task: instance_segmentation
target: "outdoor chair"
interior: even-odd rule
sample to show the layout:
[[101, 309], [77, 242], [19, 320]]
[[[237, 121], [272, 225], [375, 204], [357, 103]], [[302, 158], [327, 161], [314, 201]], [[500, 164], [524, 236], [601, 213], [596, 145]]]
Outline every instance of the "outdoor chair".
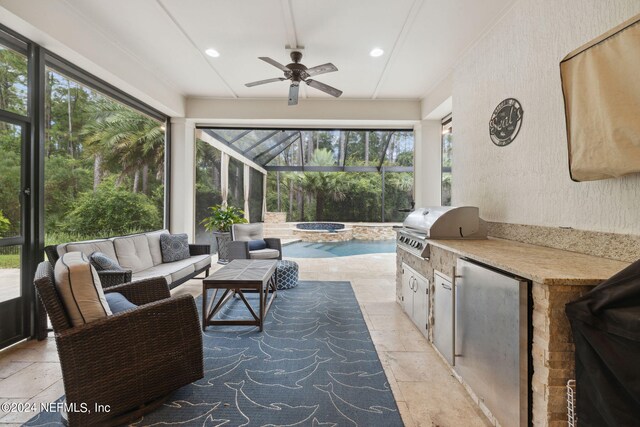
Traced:
[[104, 293], [118, 292], [137, 307], [126, 310], [80, 326], [73, 326], [54, 283], [54, 272], [50, 262], [42, 262], [38, 266], [34, 281], [37, 292], [51, 320], [61, 367], [67, 404], [87, 404], [93, 409], [94, 404], [109, 406], [109, 412], [92, 411], [87, 412], [77, 411], [66, 414], [69, 425], [119, 425], [138, 418], [159, 406], [169, 393], [203, 377], [203, 355], [202, 338], [195, 301], [191, 295], [171, 297], [166, 280], [160, 277], [104, 288]]
[[279, 238], [263, 238], [263, 223], [254, 223], [252, 224], [236, 224], [232, 225], [231, 234], [232, 240], [229, 244], [229, 260], [240, 259], [267, 259], [282, 260], [282, 246]]

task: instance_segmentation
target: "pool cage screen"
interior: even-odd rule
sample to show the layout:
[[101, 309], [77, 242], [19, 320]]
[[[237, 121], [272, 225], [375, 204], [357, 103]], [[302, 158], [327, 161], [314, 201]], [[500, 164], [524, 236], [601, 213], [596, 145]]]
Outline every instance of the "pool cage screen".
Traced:
[[330, 129], [240, 129], [199, 127], [196, 131], [196, 213], [197, 235], [201, 241], [205, 234], [200, 222], [206, 215], [207, 207], [213, 204], [225, 203], [243, 209], [249, 222], [261, 222], [265, 211], [286, 212], [288, 221], [398, 222], [403, 220], [407, 210], [413, 207], [414, 138], [412, 130]]

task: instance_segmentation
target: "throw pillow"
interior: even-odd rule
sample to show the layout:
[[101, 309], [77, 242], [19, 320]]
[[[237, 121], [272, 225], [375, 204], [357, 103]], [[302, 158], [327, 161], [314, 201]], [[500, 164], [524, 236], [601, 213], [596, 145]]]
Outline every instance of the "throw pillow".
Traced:
[[131, 309], [137, 307], [137, 305], [130, 302], [126, 297], [121, 294], [117, 292], [110, 292], [105, 295], [108, 304], [113, 314], [114, 314]]
[[252, 251], [266, 249], [267, 245], [265, 240], [252, 240], [248, 242], [248, 244], [249, 250]]
[[188, 258], [190, 257], [188, 241], [188, 237], [187, 234], [162, 234], [160, 237], [161, 250], [163, 263], [173, 262]]
[[109, 257], [105, 254], [101, 252], [93, 252], [89, 258], [91, 264], [99, 271], [109, 270], [110, 271], [125, 271], [118, 263], [118, 262]]
[[80, 252], [68, 252], [61, 256], [56, 263], [54, 271], [55, 285], [73, 326], [80, 326], [105, 317], [112, 314], [104, 295], [98, 274], [85, 255]]

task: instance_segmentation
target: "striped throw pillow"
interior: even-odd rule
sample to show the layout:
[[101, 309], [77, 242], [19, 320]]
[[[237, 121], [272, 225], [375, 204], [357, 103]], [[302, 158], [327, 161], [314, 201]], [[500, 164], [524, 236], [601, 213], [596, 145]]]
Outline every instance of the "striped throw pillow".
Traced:
[[58, 292], [73, 326], [80, 326], [105, 317], [112, 314], [105, 297], [97, 272], [83, 253], [79, 252], [68, 252], [61, 256], [56, 263], [54, 271], [55, 283]]

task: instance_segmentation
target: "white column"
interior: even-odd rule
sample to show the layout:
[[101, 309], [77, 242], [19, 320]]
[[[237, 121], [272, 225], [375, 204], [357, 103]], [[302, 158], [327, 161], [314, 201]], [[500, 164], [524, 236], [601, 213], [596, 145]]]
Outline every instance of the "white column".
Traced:
[[414, 175], [415, 185], [415, 199], [416, 207], [435, 206], [441, 206], [441, 124], [440, 120], [424, 120], [419, 125], [414, 126], [415, 140]]
[[243, 174], [244, 194], [244, 215], [247, 220], [250, 221], [249, 210], [249, 205], [250, 183], [250, 167], [246, 164], [244, 164]]
[[229, 155], [221, 151], [221, 193], [222, 201], [221, 205], [226, 207], [228, 203], [229, 176]]
[[170, 197], [171, 201], [170, 232], [175, 233], [187, 233], [191, 242], [195, 237], [195, 127], [193, 123], [183, 118], [171, 118], [171, 186]]

